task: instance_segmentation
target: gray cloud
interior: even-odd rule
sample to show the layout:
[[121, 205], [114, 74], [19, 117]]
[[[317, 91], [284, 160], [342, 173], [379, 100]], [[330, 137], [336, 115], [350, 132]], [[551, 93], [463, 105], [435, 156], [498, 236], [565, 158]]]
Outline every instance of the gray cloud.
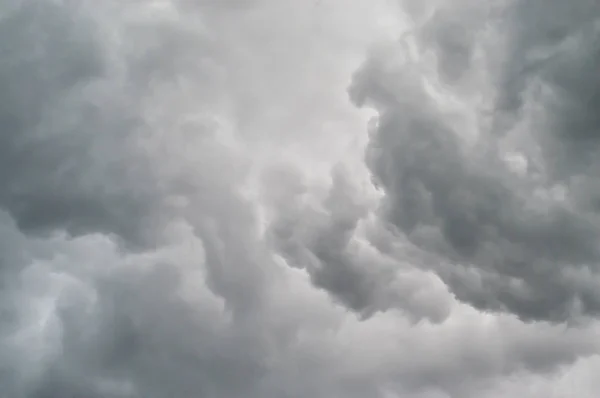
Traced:
[[[324, 0], [317, 6], [294, 0], [203, 2], [186, 1], [124, 2], [20, 1], [0, 0], [0, 120], [4, 132], [0, 139], [0, 383], [6, 398], [323, 397], [496, 397], [499, 391], [525, 392], [523, 384], [535, 379], [547, 390], [564, 367], [577, 378], [581, 368], [596, 369], [597, 322], [570, 327], [546, 321], [523, 322], [517, 316], [548, 320], [563, 319], [576, 291], [586, 313], [593, 313], [595, 302], [593, 188], [588, 171], [562, 189], [573, 197], [536, 214], [525, 207], [547, 203], [533, 194], [560, 178], [541, 166], [536, 176], [517, 177], [496, 153], [508, 143], [532, 157], [538, 153], [513, 133], [469, 147], [455, 133], [457, 120], [432, 99], [418, 79], [432, 70], [456, 97], [473, 95], [488, 9], [469, 1], [428, 14], [438, 3], [423, 3], [411, 11], [414, 22], [424, 22], [416, 43], [438, 52], [438, 66], [399, 67], [394, 46], [378, 46], [379, 55], [363, 67], [355, 79], [354, 98], [374, 102], [381, 116], [368, 148], [368, 167], [384, 192], [382, 213], [373, 210], [380, 201], [361, 158], [365, 119], [347, 99], [345, 88], [368, 47], [398, 35], [400, 11], [387, 1]], [[561, 112], [548, 112], [546, 121], [557, 127]], [[511, 81], [509, 65], [492, 77]], [[556, 149], [565, 148], [564, 139], [552, 129]], [[387, 229], [382, 214], [408, 238]], [[551, 146], [534, 134], [529, 139], [546, 150]], [[548, 74], [548, 85], [563, 78]], [[489, 313], [478, 309], [502, 309], [505, 313]], [[514, 126], [523, 123], [515, 109]]]
[[[594, 86], [593, 60], [595, 35], [589, 23], [596, 7], [587, 1], [569, 5], [573, 20], [566, 25], [560, 14], [564, 4], [517, 2], [508, 22], [496, 22], [500, 28], [517, 32], [508, 42], [506, 69], [500, 69], [499, 105], [494, 114], [503, 117], [507, 98], [522, 98], [523, 105], [512, 110], [515, 126], [526, 126], [505, 132], [500, 138], [485, 124], [477, 124], [476, 144], [467, 144], [467, 131], [461, 131], [447, 109], [427, 92], [422, 71], [409, 62], [389, 68], [387, 59], [372, 59], [358, 74], [351, 94], [359, 104], [367, 97], [381, 113], [378, 127], [369, 145], [367, 159], [374, 176], [385, 192], [383, 213], [387, 220], [419, 247], [440, 256], [436, 271], [458, 297], [482, 309], [510, 311], [525, 319], [567, 320], [577, 313], [596, 315], [600, 309], [594, 281], [599, 255], [596, 242], [599, 230], [590, 189], [580, 187], [593, 181], [594, 155], [593, 133], [597, 128], [590, 94]], [[445, 68], [455, 68], [465, 73], [484, 64], [469, 66], [470, 40], [460, 39], [465, 51], [456, 51], [454, 44], [446, 42], [454, 37], [450, 33], [432, 37], [440, 73], [444, 76], [448, 74]], [[515, 174], [507, 164], [504, 153], [509, 144], [523, 153], [529, 167], [525, 175]], [[427, 23], [441, 29], [456, 22], [437, 11]], [[543, 52], [550, 54], [532, 69], [527, 64], [532, 57]], [[566, 200], [551, 197], [560, 189], [566, 190]], [[428, 29], [416, 32], [418, 44], [420, 35], [431, 37]], [[536, 144], [532, 149], [521, 146], [529, 138]], [[496, 70], [491, 70], [489, 80], [498, 81]], [[446, 52], [463, 57], [462, 62], [447, 56]], [[474, 117], [484, 120], [485, 112]], [[538, 94], [528, 94], [537, 86]]]
[[359, 224], [366, 215], [365, 205], [360, 202], [356, 188], [351, 186], [343, 169], [337, 168], [332, 174], [332, 185], [321, 200], [311, 204], [308, 187], [303, 186], [301, 177], [283, 169], [277, 169], [267, 175], [266, 186], [279, 186], [278, 190], [267, 193], [267, 199], [275, 202], [273, 207], [279, 210], [270, 226], [269, 236], [276, 250], [284, 256], [292, 266], [306, 269], [315, 285], [331, 293], [335, 299], [365, 317], [369, 317], [377, 311], [395, 308], [407, 313], [415, 320], [427, 318], [438, 322], [447, 316], [449, 308], [445, 290], [425, 275], [400, 268], [401, 264], [384, 255], [366, 242], [357, 239]]
[[21, 228], [29, 231], [48, 232], [55, 228], [65, 228], [75, 234], [101, 230], [121, 235], [130, 241], [136, 241], [154, 191], [150, 177], [144, 171], [141, 156], [138, 167], [126, 160], [136, 156], [130, 145], [136, 130], [144, 127], [135, 106], [127, 97], [125, 90], [114, 77], [99, 32], [89, 28], [90, 20], [74, 18], [72, 9], [48, 2], [26, 3], [3, 1], [2, 6], [9, 11], [2, 16], [2, 29], [0, 77], [3, 86], [0, 113], [3, 134], [0, 143], [0, 203], [15, 219]]

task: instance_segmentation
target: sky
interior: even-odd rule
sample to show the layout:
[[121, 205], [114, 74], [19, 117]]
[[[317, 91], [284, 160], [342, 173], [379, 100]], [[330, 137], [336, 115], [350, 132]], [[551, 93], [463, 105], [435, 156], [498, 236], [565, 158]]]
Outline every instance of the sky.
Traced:
[[8, 398], [592, 398], [600, 388], [600, 244], [600, 2], [587, 0], [0, 0], [0, 396]]

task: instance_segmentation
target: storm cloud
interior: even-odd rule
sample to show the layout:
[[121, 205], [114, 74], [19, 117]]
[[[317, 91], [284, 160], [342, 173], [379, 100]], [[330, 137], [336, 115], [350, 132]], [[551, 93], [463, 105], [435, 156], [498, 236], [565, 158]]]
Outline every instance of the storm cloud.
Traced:
[[567, 7], [558, 1], [399, 1], [325, 0], [317, 3], [294, 0], [208, 1], [0, 1], [0, 396], [9, 398], [324, 397], [501, 397], [595, 396], [598, 346], [598, 248], [595, 113], [598, 7], [591, 1], [578, 0]]
[[[367, 163], [385, 194], [381, 214], [389, 225], [426, 252], [440, 257], [430, 266], [445, 281], [458, 298], [486, 310], [507, 311], [526, 319], [564, 321], [580, 315], [598, 315], [600, 300], [596, 290], [599, 227], [594, 193], [596, 145], [593, 138], [598, 128], [594, 100], [597, 77], [595, 56], [598, 38], [592, 15], [599, 15], [595, 3], [582, 1], [568, 6], [559, 2], [515, 2], [497, 17], [474, 3], [440, 6], [408, 39], [417, 50], [435, 58], [433, 70], [423, 68], [424, 56], [413, 61], [400, 43], [391, 51], [373, 56], [357, 75], [352, 95], [358, 103], [369, 101], [381, 113], [367, 151]], [[490, 97], [481, 99], [473, 91], [476, 84], [490, 88]], [[486, 69], [494, 51], [503, 55], [501, 64]], [[485, 23], [472, 23], [472, 15], [492, 14]], [[471, 21], [470, 36], [462, 33]], [[462, 73], [448, 76], [448, 68]], [[442, 36], [429, 33], [444, 29]]]

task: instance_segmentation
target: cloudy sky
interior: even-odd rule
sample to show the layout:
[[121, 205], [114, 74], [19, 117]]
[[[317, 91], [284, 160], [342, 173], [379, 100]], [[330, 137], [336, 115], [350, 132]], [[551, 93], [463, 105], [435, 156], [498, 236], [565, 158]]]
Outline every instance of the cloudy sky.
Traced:
[[0, 0], [0, 397], [13, 398], [592, 398], [600, 387], [600, 118], [600, 2], [585, 0]]

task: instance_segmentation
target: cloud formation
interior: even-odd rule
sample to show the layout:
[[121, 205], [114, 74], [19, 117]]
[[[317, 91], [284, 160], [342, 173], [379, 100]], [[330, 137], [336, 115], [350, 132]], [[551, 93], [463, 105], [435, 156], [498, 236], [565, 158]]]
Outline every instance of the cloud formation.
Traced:
[[[368, 99], [380, 112], [379, 123], [367, 150], [367, 163], [385, 194], [382, 214], [390, 224], [415, 245], [440, 257], [430, 266], [445, 281], [458, 298], [484, 310], [507, 311], [524, 319], [562, 321], [581, 315], [598, 315], [600, 298], [596, 292], [599, 226], [594, 206], [595, 134], [597, 128], [593, 99], [596, 79], [594, 56], [597, 35], [591, 15], [597, 15], [597, 5], [583, 1], [569, 6], [569, 18], [563, 19], [565, 4], [557, 2], [516, 2], [505, 9], [504, 18], [489, 17], [485, 23], [470, 23], [491, 10], [471, 2], [438, 7], [407, 39], [419, 56], [415, 58], [399, 44], [395, 51], [376, 55], [358, 73], [352, 94], [358, 104]], [[490, 52], [503, 53], [501, 66], [486, 68]], [[488, 86], [491, 102], [472, 90]], [[427, 68], [427, 58], [433, 59], [432, 69]], [[498, 39], [508, 30], [507, 38]]]
[[297, 0], [203, 1], [38, 1], [0, 0], [0, 373], [3, 398], [324, 397], [501, 397], [596, 396], [593, 376], [598, 369], [597, 221], [594, 67], [598, 9], [592, 1], [579, 0], [565, 9], [561, 2], [397, 1], [325, 0], [316, 4]]

